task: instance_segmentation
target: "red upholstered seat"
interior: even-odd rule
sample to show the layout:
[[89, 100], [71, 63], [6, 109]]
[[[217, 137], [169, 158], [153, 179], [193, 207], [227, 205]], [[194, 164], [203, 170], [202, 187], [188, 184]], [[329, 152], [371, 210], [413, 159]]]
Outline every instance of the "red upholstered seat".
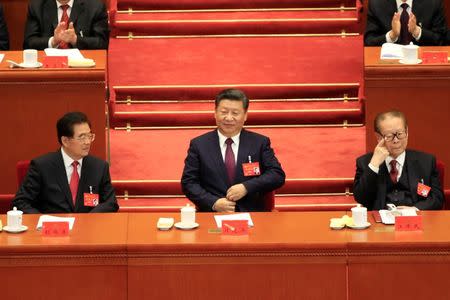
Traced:
[[[0, 214], [6, 214], [11, 208], [11, 203], [14, 198], [15, 195], [13, 194], [0, 194]], [[5, 224], [4, 224], [2, 225], [7, 225]]]
[[[437, 160], [436, 163], [436, 167], [438, 170], [439, 174], [439, 178], [442, 188], [442, 190], [444, 185], [445, 171], [445, 164], [442, 162], [444, 161]], [[450, 202], [450, 198], [444, 194], [444, 204], [443, 209], [450, 209], [450, 203], [448, 203], [446, 202], [448, 201]]]
[[444, 192], [445, 200], [444, 209], [449, 210], [450, 210], [450, 189], [446, 189]]
[[16, 163], [17, 179], [18, 185], [19, 187], [22, 183], [28, 171], [29, 166], [30, 164], [30, 160], [23, 160], [25, 161], [20, 161]]
[[338, 8], [342, 6], [349, 7], [360, 5], [359, 0], [286, 0], [248, 0], [244, 1], [228, 0], [156, 0], [152, 1], [144, 0], [111, 0], [111, 7], [117, 7], [117, 9], [128, 10], [129, 8], [136, 9], [172, 10], [185, 9], [229, 9], [272, 8], [312, 7], [334, 7]]

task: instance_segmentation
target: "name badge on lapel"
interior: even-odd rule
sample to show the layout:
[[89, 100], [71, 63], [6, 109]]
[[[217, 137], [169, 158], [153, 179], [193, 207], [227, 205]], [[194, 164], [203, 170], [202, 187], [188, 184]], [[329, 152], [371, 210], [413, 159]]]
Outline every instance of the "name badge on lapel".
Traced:
[[92, 192], [92, 186], [90, 186], [90, 193], [84, 193], [84, 206], [93, 207], [97, 206], [99, 203], [99, 195]]
[[417, 194], [420, 196], [424, 197], [428, 197], [428, 195], [431, 189], [431, 187], [424, 184], [422, 178], [421, 182], [418, 183], [417, 190]]
[[259, 162], [252, 162], [251, 157], [252, 156], [248, 156], [249, 162], [247, 163], [243, 163], [242, 165], [244, 176], [258, 176], [262, 173], [260, 173], [260, 169]]

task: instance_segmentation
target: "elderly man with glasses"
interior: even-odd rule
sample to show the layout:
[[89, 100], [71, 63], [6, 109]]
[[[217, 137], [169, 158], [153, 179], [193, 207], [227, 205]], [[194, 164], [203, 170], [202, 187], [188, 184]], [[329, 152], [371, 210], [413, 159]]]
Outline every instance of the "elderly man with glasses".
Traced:
[[58, 140], [61, 146], [59, 150], [42, 156], [32, 160], [27, 174], [13, 201], [13, 205], [25, 213], [75, 213], [98, 212], [114, 212], [119, 209], [111, 182], [108, 163], [98, 158], [89, 155], [90, 147], [95, 138], [95, 134], [91, 132], [91, 124], [86, 115], [80, 112], [71, 112], [64, 115], [57, 123]]
[[378, 143], [373, 152], [359, 157], [356, 162], [356, 173], [354, 183], [354, 196], [357, 202], [365, 206], [370, 210], [385, 209], [387, 204], [393, 204], [397, 206], [404, 206], [415, 207], [422, 210], [442, 209], [444, 198], [434, 155], [407, 149], [408, 137], [408, 127], [405, 115], [399, 111], [388, 111], [377, 115], [374, 122], [375, 133]]

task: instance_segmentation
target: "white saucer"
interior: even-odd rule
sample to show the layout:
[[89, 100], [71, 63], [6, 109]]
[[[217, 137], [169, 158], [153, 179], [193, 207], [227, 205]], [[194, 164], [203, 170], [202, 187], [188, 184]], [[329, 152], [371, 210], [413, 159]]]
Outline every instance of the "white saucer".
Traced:
[[22, 63], [17, 64], [22, 68], [38, 68], [42, 67], [43, 64], [40, 62], [35, 63], [37, 64], [31, 65], [29, 65]]
[[339, 230], [344, 228], [345, 226], [346, 225], [338, 226], [331, 226], [330, 224], [330, 228], [335, 230]]
[[197, 228], [200, 225], [197, 223], [185, 224], [181, 222], [177, 222], [179, 223], [175, 223], [174, 226], [179, 229], [186, 230]]
[[407, 62], [402, 59], [401, 60], [400, 58], [399, 63], [404, 64], [413, 65], [422, 63], [422, 60], [421, 59], [417, 59], [417, 61], [415, 62]]
[[27, 226], [23, 225], [21, 227], [17, 228], [10, 228], [9, 226], [5, 226], [4, 225], [3, 230], [10, 233], [18, 233], [26, 231], [28, 228]]
[[72, 68], [91, 68], [96, 66], [95, 62], [94, 62], [90, 64], [86, 64], [82, 65], [74, 64], [69, 62], [68, 66]]
[[357, 226], [352, 224], [353, 225], [347, 225], [349, 228], [354, 229], [365, 229], [371, 226], [371, 223], [367, 222], [365, 222], [367, 223], [361, 226]]

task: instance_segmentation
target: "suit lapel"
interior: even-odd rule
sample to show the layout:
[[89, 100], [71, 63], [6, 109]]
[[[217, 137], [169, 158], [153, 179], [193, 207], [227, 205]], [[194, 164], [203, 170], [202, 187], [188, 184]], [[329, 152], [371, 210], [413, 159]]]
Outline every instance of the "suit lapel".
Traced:
[[221, 144], [220, 146], [217, 130], [211, 132], [210, 138], [212, 155], [211, 156], [212, 162], [216, 165], [216, 169], [219, 174], [220, 178], [222, 178], [225, 189], [229, 186], [228, 181], [228, 177], [223, 157], [221, 151]]
[[386, 12], [391, 12], [391, 18], [392, 16], [395, 12], [397, 12], [398, 8], [397, 10], [397, 5], [396, 0], [386, 0]]
[[89, 175], [90, 165], [90, 160], [89, 156], [87, 156], [83, 158], [81, 171], [79, 184], [78, 186], [76, 202], [75, 211], [77, 211], [77, 208], [84, 205], [83, 187], [88, 185], [87, 184]]
[[65, 196], [66, 200], [72, 208], [73, 209], [74, 209], [72, 197], [69, 185], [67, 179], [67, 174], [65, 169], [64, 162], [62, 156], [61, 151], [57, 151], [57, 158], [54, 163], [55, 171], [56, 178]]
[[390, 180], [390, 178], [387, 167], [385, 162], [383, 162], [380, 166], [379, 173], [380, 171], [380, 175], [378, 178], [378, 191], [377, 198], [381, 209], [384, 209], [386, 205], [387, 185], [387, 180]]
[[238, 155], [237, 159], [236, 168], [235, 179], [236, 177], [236, 182], [242, 182], [244, 176], [242, 166], [243, 163], [248, 162], [248, 156], [250, 152], [250, 141], [248, 140], [247, 133], [243, 128], [240, 135], [240, 137]]
[[84, 13], [84, 0], [74, 0], [73, 6], [71, 11], [70, 18], [69, 18], [72, 23], [73, 21], [74, 26], [74, 28], [77, 23], [78, 17], [82, 14]]
[[53, 36], [53, 30], [57, 27], [58, 23], [58, 8], [56, 4], [56, 1], [48, 0], [47, 0], [44, 6], [43, 11], [43, 23], [46, 24], [51, 24], [51, 33]]
[[419, 176], [416, 171], [418, 170], [417, 161], [410, 152], [407, 151], [406, 153], [405, 164], [406, 169], [407, 167], [409, 188], [411, 193], [411, 197], [413, 198], [413, 203], [414, 203], [418, 201], [417, 196], [417, 186], [420, 179]]

